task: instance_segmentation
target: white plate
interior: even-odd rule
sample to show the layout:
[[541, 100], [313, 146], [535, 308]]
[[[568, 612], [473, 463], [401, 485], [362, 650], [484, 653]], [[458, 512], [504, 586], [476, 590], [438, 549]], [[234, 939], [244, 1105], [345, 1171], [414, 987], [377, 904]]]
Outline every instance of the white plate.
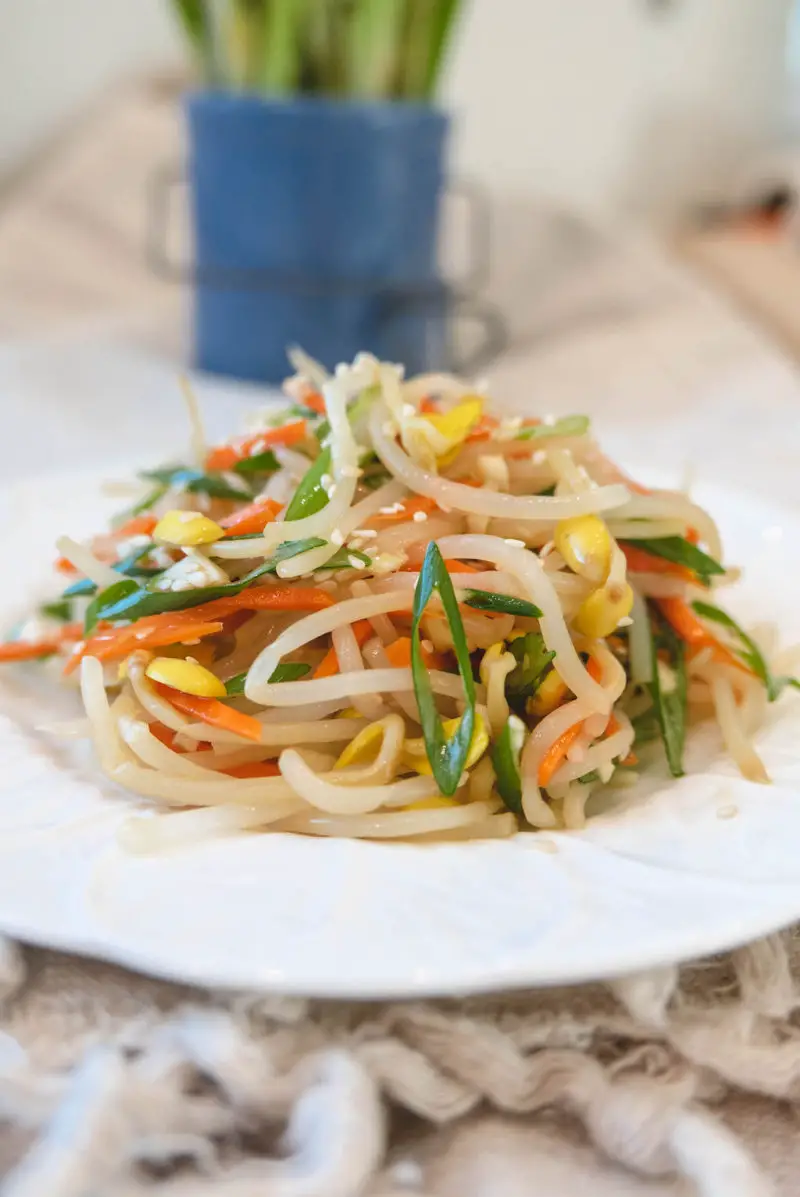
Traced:
[[[800, 917], [800, 702], [793, 694], [772, 709], [758, 742], [776, 784], [768, 788], [745, 783], [725, 760], [713, 735], [695, 737], [689, 750], [695, 774], [676, 783], [656, 775], [579, 834], [520, 835], [511, 841], [435, 846], [391, 845], [270, 835], [230, 837], [149, 858], [126, 855], [114, 837], [135, 801], [101, 780], [87, 754], [78, 765], [34, 726], [77, 709], [75, 696], [52, 690], [40, 667], [13, 668], [0, 673], [0, 930], [27, 940], [107, 957], [147, 971], [205, 984], [327, 996], [409, 996], [594, 979], [724, 949]], [[698, 496], [721, 521], [729, 559], [745, 562], [748, 580], [730, 595], [734, 611], [750, 620], [778, 619], [784, 639], [800, 639], [800, 521], [794, 512], [711, 488]], [[41, 595], [57, 531], [84, 536], [101, 526], [112, 504], [98, 497], [96, 479], [75, 478], [22, 484], [0, 493], [0, 552], [6, 567], [0, 609], [4, 624], [17, 615], [25, 595]]]

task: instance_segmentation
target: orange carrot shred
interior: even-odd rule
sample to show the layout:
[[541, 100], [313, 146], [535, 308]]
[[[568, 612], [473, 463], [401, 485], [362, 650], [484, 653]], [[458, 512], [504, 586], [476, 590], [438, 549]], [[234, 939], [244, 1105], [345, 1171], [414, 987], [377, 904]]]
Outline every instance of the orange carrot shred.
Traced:
[[230, 777], [244, 779], [262, 778], [280, 776], [280, 770], [276, 761], [270, 760], [245, 763], [220, 771]]
[[199, 620], [195, 623], [186, 622], [179, 625], [158, 624], [141, 628], [142, 621], [120, 628], [106, 628], [99, 631], [81, 644], [69, 658], [63, 670], [65, 676], [72, 673], [85, 656], [92, 656], [101, 661], [111, 660], [126, 656], [137, 649], [151, 649], [199, 640], [223, 630], [222, 622]]
[[547, 751], [539, 764], [538, 775], [538, 783], [540, 787], [546, 787], [553, 777], [569, 750], [581, 733], [583, 726], [583, 722], [578, 722], [569, 728], [556, 739]]
[[178, 710], [214, 727], [230, 731], [246, 739], [256, 742], [261, 742], [262, 727], [258, 720], [253, 716], [244, 714], [227, 705], [218, 699], [201, 697], [184, 693], [156, 682], [156, 690]]
[[212, 746], [210, 743], [204, 741], [198, 742], [193, 749], [181, 747], [175, 744], [178, 733], [167, 727], [162, 723], [155, 721], [149, 725], [149, 730], [152, 735], [168, 748], [179, 754], [184, 754], [190, 751], [210, 751]]
[[313, 391], [309, 391], [303, 395], [301, 401], [303, 405], [315, 413], [321, 415], [326, 414], [326, 406], [324, 398], [319, 392]]
[[251, 456], [256, 455], [275, 445], [289, 446], [305, 439], [307, 435], [307, 422], [303, 419], [275, 428], [270, 428], [236, 443], [218, 446], [210, 450], [205, 460], [205, 469], [215, 471], [232, 469], [235, 465]]
[[282, 505], [275, 500], [270, 498], [256, 501], [219, 520], [220, 526], [226, 529], [226, 536], [240, 535], [261, 532], [267, 524], [273, 522], [275, 518], [282, 509]]
[[[339, 672], [339, 663], [335, 648], [331, 647], [314, 672], [313, 678], [317, 679], [332, 676]], [[352, 625], [352, 629], [360, 648], [373, 633], [372, 624], [367, 620], [361, 620]]]
[[71, 640], [79, 641], [83, 633], [82, 624], [68, 624], [54, 634], [32, 641], [20, 640], [0, 643], [0, 663], [7, 662], [14, 662], [37, 659], [50, 655], [55, 652], [65, 643]]
[[150, 535], [153, 531], [158, 521], [156, 517], [149, 515], [139, 515], [130, 519], [120, 526], [114, 529], [113, 534], [116, 538], [123, 538], [138, 535]]
[[718, 662], [730, 665], [747, 673], [752, 673], [736, 656], [715, 637], [695, 614], [683, 599], [676, 597], [656, 599], [657, 605], [666, 619], [681, 639], [690, 647], [697, 650], [708, 646], [712, 649], [714, 657]]
[[402, 510], [395, 512], [382, 514], [378, 513], [369, 520], [370, 525], [387, 526], [392, 524], [406, 522], [412, 519], [414, 514], [418, 512], [429, 514], [434, 511], [438, 510], [438, 504], [432, 499], [425, 496], [412, 496], [403, 503]]
[[[401, 636], [384, 649], [386, 655], [392, 667], [409, 667], [411, 663], [411, 637]], [[425, 648], [423, 644], [422, 649], [422, 659], [427, 668], [439, 668], [443, 662], [443, 655]]]
[[626, 559], [628, 568], [635, 572], [646, 572], [670, 575], [689, 581], [694, 580], [694, 574], [687, 567], [656, 556], [632, 544], [622, 542], [620, 547]]

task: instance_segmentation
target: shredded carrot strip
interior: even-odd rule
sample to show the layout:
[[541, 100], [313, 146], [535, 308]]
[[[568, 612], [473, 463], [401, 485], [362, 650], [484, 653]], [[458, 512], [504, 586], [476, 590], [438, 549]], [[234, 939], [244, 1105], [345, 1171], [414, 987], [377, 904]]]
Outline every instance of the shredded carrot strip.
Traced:
[[439, 409], [438, 404], [433, 398], [426, 396], [421, 401], [419, 407], [420, 414], [430, 414], [437, 413]]
[[313, 391], [309, 391], [303, 395], [301, 402], [304, 406], [317, 414], [322, 415], [326, 414], [326, 406], [324, 398], [319, 392]]
[[56, 652], [65, 643], [69, 641], [79, 641], [83, 635], [82, 625], [77, 623], [66, 625], [56, 633], [35, 641], [28, 641], [22, 640], [0, 643], [0, 662], [12, 662], [30, 660], [44, 657]]
[[219, 771], [230, 777], [243, 779], [262, 778], [280, 776], [280, 770], [276, 761], [272, 760], [252, 762]]
[[277, 586], [247, 587], [236, 595], [228, 596], [178, 611], [142, 618], [133, 626], [138, 629], [144, 626], [164, 626], [176, 627], [187, 621], [222, 619], [236, 612], [266, 610], [292, 611], [319, 610], [333, 605], [334, 601], [328, 593], [316, 587]]
[[156, 690], [178, 710], [193, 717], [211, 726], [230, 731], [246, 739], [256, 742], [261, 740], [261, 725], [255, 717], [241, 713], [217, 699], [190, 695], [156, 682]]
[[[411, 666], [411, 637], [401, 636], [384, 650], [391, 665], [397, 668]], [[427, 668], [440, 668], [444, 663], [444, 654], [427, 649], [422, 645], [422, 659]]]
[[[398, 572], [414, 572], [420, 569], [426, 546], [417, 546], [419, 551], [412, 551], [416, 547], [412, 545], [411, 559], [402, 566]], [[482, 570], [465, 562], [454, 559], [444, 560], [444, 564], [449, 573], [474, 573], [483, 572]]]
[[438, 505], [434, 500], [424, 496], [412, 496], [404, 502], [402, 510], [388, 514], [379, 513], [369, 519], [370, 525], [387, 526], [393, 524], [405, 522], [413, 518], [414, 514], [418, 512], [429, 514], [434, 511], [438, 510]]
[[237, 463], [270, 447], [277, 445], [289, 446], [303, 440], [307, 437], [307, 421], [299, 420], [276, 428], [266, 429], [257, 434], [232, 444], [218, 446], [210, 450], [205, 460], [205, 469], [214, 471], [232, 469]]
[[684, 600], [676, 597], [656, 599], [656, 604], [674, 630], [687, 645], [696, 650], [709, 646], [713, 651], [715, 661], [732, 666], [749, 674], [751, 673], [740, 659], [736, 656], [715, 637], [695, 614]]
[[164, 745], [179, 754], [184, 754], [191, 751], [210, 751], [212, 746], [207, 742], [198, 742], [193, 749], [181, 747], [175, 743], [178, 733], [159, 722], [154, 722], [148, 725], [150, 733]]
[[282, 510], [282, 505], [275, 500], [270, 498], [257, 501], [242, 508], [230, 515], [219, 520], [219, 525], [226, 529], [226, 536], [247, 534], [261, 532], [267, 524], [273, 522], [278, 513]]
[[[568, 751], [583, 729], [583, 721], [579, 721], [567, 729], [550, 747], [540, 763], [538, 774], [538, 784], [544, 788], [552, 778], [560, 765], [565, 758]], [[603, 671], [601, 665], [595, 657], [590, 657], [586, 667], [590, 676], [597, 682], [601, 680]], [[612, 714], [605, 729], [605, 735], [611, 734], [611, 729], [616, 729], [618, 725]]]
[[623, 766], [629, 767], [637, 765], [639, 762], [638, 756], [631, 750], [619, 763]]
[[539, 765], [538, 774], [538, 783], [540, 787], [546, 787], [552, 779], [558, 768], [566, 756], [569, 749], [579, 736], [582, 730], [583, 722], [578, 722], [570, 727], [555, 740], [543, 757]]
[[333, 599], [319, 588], [275, 586], [248, 588], [239, 593], [179, 611], [144, 617], [125, 627], [100, 630], [70, 657], [64, 672], [70, 674], [84, 656], [90, 655], [102, 660], [124, 656], [137, 648], [153, 648], [200, 639], [224, 630], [223, 619], [241, 611], [274, 610], [288, 611], [301, 610], [316, 610], [333, 605]]
[[496, 418], [489, 415], [482, 415], [481, 418], [466, 438], [466, 442], [470, 443], [488, 440], [492, 434], [499, 426], [499, 422]]
[[687, 567], [653, 555], [629, 543], [621, 543], [620, 547], [625, 557], [629, 569], [635, 572], [645, 572], [669, 575], [689, 581], [694, 580], [694, 573]]
[[140, 515], [132, 518], [112, 531], [115, 538], [123, 538], [138, 535], [150, 535], [153, 531], [158, 521], [156, 517], [149, 515]]
[[59, 572], [67, 574], [73, 574], [78, 572], [75, 566], [65, 557], [62, 556], [57, 558], [54, 564], [54, 568]]
[[125, 656], [137, 649], [150, 649], [169, 646], [178, 643], [193, 642], [223, 630], [223, 624], [218, 621], [199, 621], [195, 623], [186, 622], [180, 625], [152, 624], [142, 628], [143, 621], [120, 628], [104, 628], [79, 645], [69, 658], [63, 672], [65, 676], [72, 673], [85, 656], [92, 656], [101, 661], [111, 660]]
[[[338, 673], [340, 668], [335, 648], [331, 647], [314, 672], [313, 677], [315, 679], [333, 676]], [[361, 620], [352, 625], [352, 631], [360, 648], [373, 633], [372, 625], [369, 620]]]

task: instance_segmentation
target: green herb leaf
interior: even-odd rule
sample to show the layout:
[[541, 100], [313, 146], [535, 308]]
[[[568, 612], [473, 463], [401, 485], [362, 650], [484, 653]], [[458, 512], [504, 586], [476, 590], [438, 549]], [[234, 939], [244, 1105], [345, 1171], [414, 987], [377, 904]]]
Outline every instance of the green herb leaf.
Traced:
[[140, 472], [142, 478], [154, 480], [165, 488], [194, 493], [202, 493], [214, 498], [239, 500], [252, 498], [252, 492], [244, 486], [240, 488], [234, 487], [219, 474], [204, 472], [198, 469], [181, 465]]
[[84, 635], [89, 636], [101, 618], [106, 618], [105, 611], [109, 606], [113, 607], [128, 600], [140, 592], [139, 584], [132, 579], [121, 579], [120, 581], [111, 585], [95, 596], [89, 604], [86, 610], [84, 620]]
[[39, 613], [44, 617], [49, 618], [63, 622], [68, 622], [72, 617], [72, 605], [69, 599], [62, 596], [62, 598], [49, 602], [43, 603], [39, 608]]
[[733, 649], [744, 663], [764, 684], [770, 702], [775, 701], [787, 686], [800, 689], [800, 680], [790, 677], [773, 677], [768, 665], [761, 651], [756, 643], [732, 617], [714, 605], [699, 600], [692, 603], [692, 607], [701, 617], [721, 625], [730, 631], [739, 639], [741, 647]]
[[366, 568], [372, 564], [370, 557], [360, 551], [343, 547], [323, 565], [316, 567], [320, 570], [339, 569], [354, 568], [348, 558], [352, 557], [363, 563]]
[[272, 450], [267, 450], [261, 453], [241, 459], [233, 467], [235, 472], [243, 475], [273, 473], [280, 468], [278, 460]]
[[631, 720], [634, 731], [633, 747], [642, 746], [660, 738], [660, 729], [655, 708], [651, 707]]
[[573, 415], [558, 420], [552, 424], [541, 424], [521, 429], [514, 439], [519, 440], [538, 440], [559, 437], [576, 437], [586, 434], [591, 426], [589, 417], [582, 415]]
[[628, 541], [632, 547], [639, 548], [652, 555], [688, 568], [704, 581], [711, 577], [724, 574], [726, 568], [695, 545], [680, 536], [667, 537]]
[[530, 632], [509, 642], [508, 649], [517, 660], [517, 667], [507, 676], [505, 684], [505, 694], [510, 704], [519, 710], [524, 708], [525, 701], [535, 693], [556, 654], [546, 648], [541, 632]]
[[[150, 553], [156, 546], [151, 543], [134, 550], [123, 559], [110, 566], [114, 571], [128, 577], [152, 578], [164, 573], [163, 569], [142, 567], [136, 563]], [[66, 588], [62, 595], [62, 599], [68, 599], [76, 597], [87, 597], [95, 594], [98, 588], [90, 579], [84, 578]]]
[[[428, 546], [415, 589], [412, 613], [411, 644], [411, 663], [414, 688], [427, 755], [435, 779], [442, 795], [452, 796], [458, 787], [470, 747], [475, 723], [475, 707], [476, 695], [467, 642], [452, 582], [438, 547], [432, 540]], [[451, 738], [445, 739], [444, 729], [435, 702], [428, 671], [423, 662], [419, 624], [434, 590], [438, 591], [448, 623], [467, 703], [457, 730]]]
[[149, 587], [143, 588], [130, 581], [126, 584], [134, 588], [124, 594], [116, 590], [117, 584], [99, 594], [93, 604], [95, 620], [135, 620], [145, 616], [186, 609], [220, 598], [234, 596], [265, 575], [275, 573], [279, 563], [294, 556], [325, 544], [320, 538], [309, 538], [304, 540], [285, 542], [277, 547], [273, 555], [235, 582], [180, 591], [159, 591]]
[[483, 590], [469, 589], [464, 592], [463, 603], [476, 610], [504, 613], [522, 617], [540, 618], [542, 613], [538, 607], [526, 600], [511, 596], [489, 592]]
[[[307, 675], [311, 670], [311, 666], [304, 663], [297, 663], [288, 662], [279, 664], [273, 672], [269, 679], [269, 684], [298, 680]], [[225, 684], [228, 697], [243, 696], [247, 670], [229, 679]]]
[[[646, 688], [651, 695], [670, 771], [674, 777], [684, 776], [683, 761], [687, 714], [687, 686], [684, 643], [667, 623], [659, 622], [651, 625], [652, 665], [652, 681], [648, 683]], [[658, 648], [665, 648], [669, 659], [666, 665], [658, 659]]]
[[589, 784], [597, 782], [601, 780], [598, 769], [594, 769], [581, 776], [577, 779], [580, 784]]
[[509, 717], [491, 751], [491, 756], [498, 792], [506, 807], [517, 815], [522, 816], [522, 788], [520, 766], [520, 756], [527, 732], [527, 728], [521, 719], [512, 713]]
[[330, 472], [331, 464], [331, 452], [329, 448], [322, 450], [300, 482], [288, 506], [285, 517], [286, 522], [303, 518], [315, 514], [329, 502], [327, 493], [320, 483], [323, 475]]

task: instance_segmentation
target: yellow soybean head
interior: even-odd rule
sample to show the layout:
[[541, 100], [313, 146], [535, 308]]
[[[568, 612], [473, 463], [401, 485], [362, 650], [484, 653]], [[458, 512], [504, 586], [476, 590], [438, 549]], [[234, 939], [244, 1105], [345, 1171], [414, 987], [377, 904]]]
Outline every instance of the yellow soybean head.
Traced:
[[218, 698], [226, 696], [225, 684], [209, 670], [194, 661], [165, 657], [155, 657], [147, 666], [145, 672], [147, 677], [153, 681], [158, 682], [184, 693], [202, 697]]
[[471, 431], [479, 421], [483, 413], [483, 400], [477, 396], [468, 396], [447, 412], [426, 414], [423, 418], [429, 422], [448, 442], [448, 449], [437, 458], [437, 465], [446, 465], [453, 459]]
[[425, 810], [455, 807], [460, 805], [457, 799], [438, 795], [409, 804], [402, 808], [405, 810]]
[[575, 573], [599, 585], [607, 578], [611, 563], [612, 541], [609, 533], [603, 521], [595, 515], [587, 515], [564, 520], [557, 524], [554, 535], [555, 546], [571, 570]]
[[[432, 769], [426, 754], [424, 738], [408, 739], [404, 742], [401, 760], [404, 766], [411, 768], [421, 775], [428, 776], [432, 775]], [[473, 733], [465, 765], [466, 769], [471, 768], [482, 756], [489, 744], [488, 728], [485, 717], [480, 710], [476, 710]], [[460, 717], [443, 722], [443, 727], [446, 738], [451, 738], [456, 732], [460, 724]]]
[[370, 724], [362, 729], [344, 749], [334, 765], [335, 770], [352, 765], [359, 765], [372, 763], [379, 753], [382, 743], [385, 729], [382, 720]]
[[490, 666], [500, 660], [506, 650], [504, 642], [500, 641], [493, 644], [486, 650], [481, 660], [479, 671], [481, 680], [484, 685], [488, 685], [488, 678]]
[[156, 541], [181, 547], [190, 547], [213, 543], [224, 536], [224, 529], [214, 521], [198, 512], [171, 510], [160, 519], [153, 532], [153, 537]]
[[629, 615], [633, 604], [633, 591], [627, 583], [604, 586], [592, 593], [580, 606], [574, 620], [575, 629], [594, 640], [607, 637], [613, 633], [622, 619]]
[[546, 675], [533, 696], [528, 699], [526, 707], [528, 713], [537, 717], [543, 717], [553, 711], [562, 703], [569, 693], [568, 688], [556, 671], [552, 668]]

